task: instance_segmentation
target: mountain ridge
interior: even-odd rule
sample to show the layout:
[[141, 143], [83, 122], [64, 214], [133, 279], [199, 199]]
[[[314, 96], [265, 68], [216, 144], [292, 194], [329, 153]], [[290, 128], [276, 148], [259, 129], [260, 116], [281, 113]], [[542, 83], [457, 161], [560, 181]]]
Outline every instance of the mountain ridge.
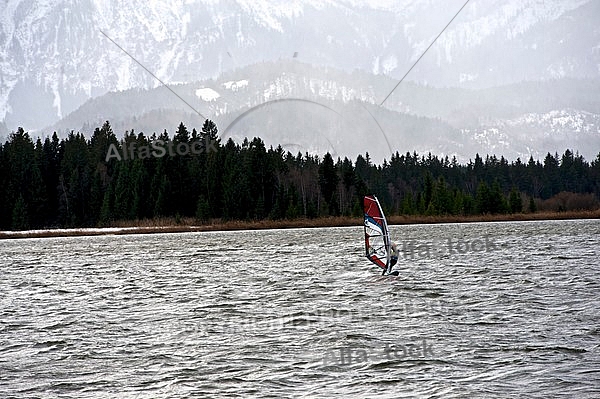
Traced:
[[[163, 129], [175, 129], [180, 122], [192, 127], [200, 127], [204, 116], [216, 121], [222, 135], [240, 140], [260, 135], [269, 145], [288, 144], [317, 153], [326, 151], [352, 156], [369, 151], [375, 159], [382, 159], [397, 151], [414, 151], [453, 155], [464, 161], [477, 152], [484, 153], [500, 150], [502, 155], [509, 157], [543, 156], [547, 152], [563, 151], [566, 147], [578, 149], [588, 158], [596, 156], [600, 141], [600, 99], [596, 94], [600, 88], [600, 80], [561, 79], [548, 82], [526, 82], [490, 89], [436, 88], [405, 81], [383, 107], [376, 105], [397, 82], [391, 78], [358, 70], [351, 73], [329, 67], [317, 67], [296, 61], [284, 60], [253, 65], [229, 72], [220, 78], [175, 85], [171, 87], [185, 103], [164, 87], [146, 90], [136, 89], [112, 93], [90, 100], [58, 123], [48, 128], [45, 132], [79, 130], [90, 136], [94, 128], [109, 119], [116, 133], [130, 130], [161, 133]], [[534, 139], [541, 140], [540, 148], [535, 147]], [[187, 106], [191, 104], [203, 117]]]
[[[80, 2], [33, 0], [8, 0], [0, 13], [0, 120], [10, 127], [17, 125], [36, 130], [54, 123], [91, 98], [116, 90], [157, 87], [158, 83], [103, 35], [101, 29], [165, 82], [186, 82], [221, 76], [224, 72], [260, 62], [294, 57], [314, 65], [327, 65], [348, 71], [359, 69], [399, 79], [463, 3], [457, 0], [434, 6], [428, 1], [391, 1], [374, 4], [357, 0], [323, 1], [189, 1], [173, 4], [84, 0]], [[410, 80], [435, 86], [488, 87], [538, 78], [600, 77], [599, 27], [593, 22], [600, 13], [598, 2], [586, 0], [518, 1], [496, 1], [469, 4], [410, 75]]]

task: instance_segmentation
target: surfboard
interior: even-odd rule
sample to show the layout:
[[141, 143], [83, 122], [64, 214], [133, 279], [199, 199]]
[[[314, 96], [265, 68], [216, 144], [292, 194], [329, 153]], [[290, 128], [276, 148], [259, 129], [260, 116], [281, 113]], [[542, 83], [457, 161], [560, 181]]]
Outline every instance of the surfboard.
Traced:
[[383, 270], [383, 274], [389, 271], [390, 267], [391, 249], [391, 241], [386, 219], [378, 199], [374, 195], [364, 196], [364, 224], [365, 246], [366, 255], [369, 260]]

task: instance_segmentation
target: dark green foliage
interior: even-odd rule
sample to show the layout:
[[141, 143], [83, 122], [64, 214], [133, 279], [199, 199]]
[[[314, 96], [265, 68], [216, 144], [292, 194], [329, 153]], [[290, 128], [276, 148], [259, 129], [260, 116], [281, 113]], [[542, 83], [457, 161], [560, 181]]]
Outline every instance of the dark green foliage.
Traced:
[[531, 213], [535, 213], [537, 210], [537, 208], [533, 197], [530, 197], [529, 206], [529, 212]]
[[328, 211], [325, 212], [326, 215], [339, 215], [339, 210], [335, 196], [339, 179], [338, 174], [331, 155], [328, 151], [324, 157], [319, 167], [318, 172], [319, 186]]
[[522, 212], [522, 201], [520, 193], [519, 193], [515, 187], [513, 187], [509, 195], [509, 207], [510, 213], [518, 213]]
[[477, 214], [483, 214], [490, 213], [490, 191], [488, 186], [486, 182], [482, 181], [478, 186], [476, 195], [475, 200], [475, 210]]
[[423, 190], [423, 205], [422, 209], [427, 210], [428, 210], [430, 205], [433, 194], [433, 181], [431, 175], [428, 170], [427, 172], [426, 170], [424, 185]]
[[439, 215], [443, 215], [452, 214], [454, 210], [454, 199], [446, 184], [445, 179], [441, 176], [436, 183], [434, 188], [429, 206], [427, 212], [429, 214]]
[[198, 199], [197, 203], [196, 212], [196, 217], [199, 221], [204, 222], [208, 221], [210, 214], [210, 205], [204, 196], [200, 196]]
[[12, 213], [12, 230], [24, 230], [29, 228], [29, 218], [27, 210], [27, 206], [21, 194], [19, 196], [14, 206]]
[[[378, 196], [387, 214], [460, 215], [518, 213], [523, 211], [523, 197], [529, 212], [536, 212], [536, 204], [560, 193], [566, 198], [575, 198], [564, 191], [600, 197], [600, 154], [591, 164], [569, 149], [561, 156], [548, 154], [542, 163], [531, 158], [525, 165], [519, 158], [511, 164], [502, 157], [476, 155], [474, 161], [461, 166], [455, 159], [441, 159], [431, 154], [420, 156], [416, 153], [394, 154], [380, 165], [373, 164], [368, 153], [358, 156], [354, 163], [347, 158], [334, 160], [329, 152], [321, 158], [307, 153], [293, 155], [280, 147], [268, 149], [259, 137], [238, 144], [230, 139], [222, 146], [215, 123], [207, 119], [199, 132], [180, 124], [171, 139], [167, 131], [150, 137], [130, 131], [119, 141], [108, 122], [95, 129], [89, 141], [81, 134], [70, 133], [63, 141], [55, 135], [34, 141], [20, 127], [0, 148], [0, 205], [5, 211], [0, 213], [0, 229], [19, 229], [53, 227], [107, 226], [116, 221], [164, 217], [172, 217], [181, 222], [184, 217], [194, 217], [201, 223], [217, 218], [232, 220], [300, 218], [333, 215], [362, 216], [362, 196], [373, 193]], [[196, 153], [151, 155], [151, 146], [156, 140], [171, 141], [173, 148], [184, 148], [199, 140], [204, 142], [202, 151]], [[118, 156], [107, 157], [111, 148]], [[586, 197], [589, 204], [598, 202]]]

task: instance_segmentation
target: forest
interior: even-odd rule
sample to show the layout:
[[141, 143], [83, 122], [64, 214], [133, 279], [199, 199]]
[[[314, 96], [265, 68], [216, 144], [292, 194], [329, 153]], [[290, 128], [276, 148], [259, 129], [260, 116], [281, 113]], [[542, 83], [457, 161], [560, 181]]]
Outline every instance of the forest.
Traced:
[[[170, 217], [177, 221], [184, 217], [196, 218], [197, 223], [206, 223], [216, 220], [272, 220], [362, 215], [362, 197], [367, 194], [377, 194], [387, 215], [475, 215], [598, 209], [600, 194], [600, 154], [590, 163], [569, 148], [561, 155], [548, 153], [543, 160], [509, 161], [501, 156], [476, 154], [467, 164], [460, 164], [453, 158], [397, 152], [381, 164], [373, 163], [367, 152], [354, 160], [334, 158], [328, 153], [322, 156], [305, 153], [292, 154], [281, 147], [267, 147], [259, 137], [237, 143], [230, 139], [223, 143], [213, 122], [207, 119], [199, 132], [180, 124], [172, 137], [167, 131], [149, 136], [129, 130], [118, 140], [108, 121], [96, 128], [89, 139], [82, 134], [72, 132], [63, 140], [55, 133], [50, 137], [34, 139], [20, 127], [0, 147], [0, 230], [21, 230], [39, 228], [110, 226], [114, 222]], [[170, 148], [152, 152], [157, 143], [169, 143]]]

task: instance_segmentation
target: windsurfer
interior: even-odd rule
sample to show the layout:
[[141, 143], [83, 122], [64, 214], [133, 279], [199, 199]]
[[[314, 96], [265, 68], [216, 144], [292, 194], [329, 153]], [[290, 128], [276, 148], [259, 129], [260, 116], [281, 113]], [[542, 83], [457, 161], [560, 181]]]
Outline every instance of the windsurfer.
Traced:
[[395, 242], [392, 242], [391, 246], [391, 250], [390, 265], [392, 267], [397, 263], [399, 254], [399, 251]]
[[390, 236], [386, 220], [383, 211], [379, 202], [375, 196], [365, 196], [363, 201], [364, 211], [365, 254], [370, 261], [383, 269], [382, 275], [398, 275], [398, 271], [391, 271], [392, 267], [398, 262], [399, 252], [396, 244], [390, 241]]
[[[395, 266], [398, 260], [399, 255], [399, 251], [395, 242], [392, 242], [391, 247], [390, 265], [390, 269], [394, 266]], [[396, 276], [400, 275], [398, 270], [393, 270], [395, 271], [390, 271], [389, 275]]]

